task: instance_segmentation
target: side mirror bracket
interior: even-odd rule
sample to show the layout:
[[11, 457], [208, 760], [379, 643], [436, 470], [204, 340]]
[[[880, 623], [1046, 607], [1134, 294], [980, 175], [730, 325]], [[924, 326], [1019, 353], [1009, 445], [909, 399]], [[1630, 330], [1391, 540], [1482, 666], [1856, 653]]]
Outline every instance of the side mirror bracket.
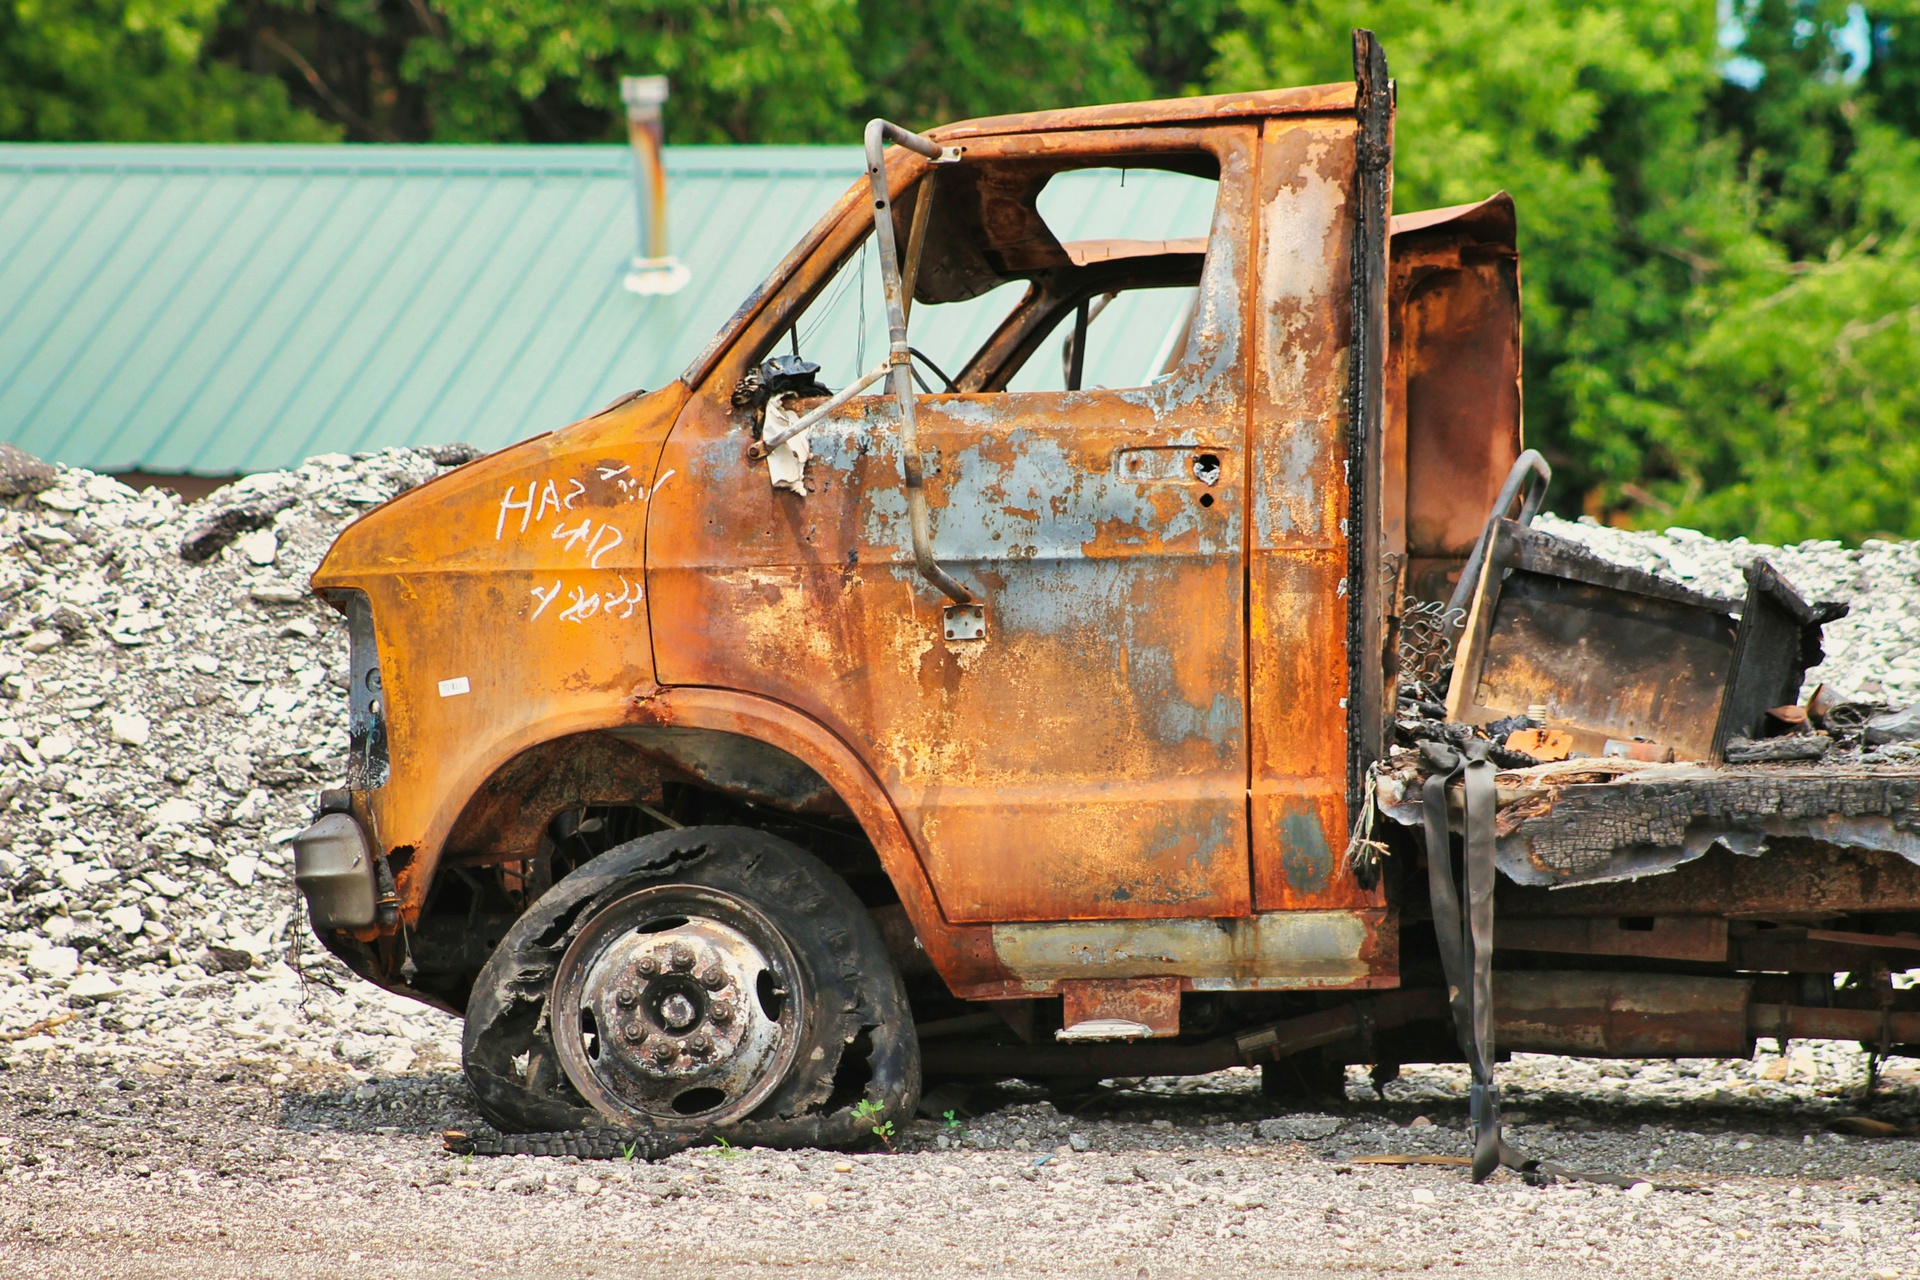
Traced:
[[[913, 398], [912, 353], [906, 337], [912, 279], [917, 276], [920, 254], [923, 249], [931, 191], [922, 192], [910, 233], [906, 271], [902, 270], [885, 170], [884, 146], [892, 141], [938, 165], [956, 163], [961, 159], [961, 149], [942, 145], [877, 117], [865, 130], [865, 149], [889, 328], [889, 353], [885, 373], [899, 413], [901, 460], [915, 561], [919, 574], [958, 606], [975, 606], [974, 595], [933, 559], [930, 515], [924, 491], [923, 464], [918, 447]], [[984, 614], [976, 610], [963, 630], [974, 631], [971, 619], [978, 616], [978, 635], [952, 636], [956, 638], [984, 638]], [[950, 634], [956, 630], [951, 616], [946, 627]]]

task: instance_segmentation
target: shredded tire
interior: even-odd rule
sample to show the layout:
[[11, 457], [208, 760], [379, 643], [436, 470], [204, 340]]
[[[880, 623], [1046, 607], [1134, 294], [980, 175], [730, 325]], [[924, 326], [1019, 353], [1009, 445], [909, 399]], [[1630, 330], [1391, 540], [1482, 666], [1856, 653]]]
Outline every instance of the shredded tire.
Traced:
[[[645, 1135], [668, 1146], [725, 1137], [732, 1145], [846, 1147], [871, 1142], [876, 1128], [911, 1120], [920, 1090], [920, 1052], [902, 984], [876, 925], [852, 890], [819, 860], [787, 841], [747, 827], [692, 827], [649, 835], [608, 850], [556, 884], [515, 922], [477, 978], [469, 1004], [463, 1043], [464, 1068], [482, 1114], [503, 1132], [552, 1138], [600, 1130], [618, 1149]], [[607, 902], [648, 883], [700, 885], [734, 895], [754, 906], [777, 926], [805, 973], [810, 994], [799, 1051], [785, 1077], [748, 1117], [712, 1130], [664, 1123], [637, 1130], [629, 1117], [606, 1117], [587, 1104], [564, 1074], [550, 1030], [547, 1007], [561, 957], [577, 931]]]
[[504, 1134], [490, 1129], [444, 1131], [442, 1138], [447, 1152], [458, 1155], [503, 1156], [523, 1155], [588, 1159], [658, 1161], [695, 1145], [695, 1138], [685, 1135], [668, 1135], [646, 1130], [591, 1127], [555, 1133]]

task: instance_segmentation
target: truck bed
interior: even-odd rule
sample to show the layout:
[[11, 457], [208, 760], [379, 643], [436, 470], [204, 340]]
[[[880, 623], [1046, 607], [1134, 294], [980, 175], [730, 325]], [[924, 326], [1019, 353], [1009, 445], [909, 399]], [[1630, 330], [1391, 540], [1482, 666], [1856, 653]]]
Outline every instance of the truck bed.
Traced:
[[[1597, 883], [1666, 871], [1702, 856], [1718, 844], [1736, 854], [1759, 857], [1773, 840], [1808, 839], [1839, 848], [1890, 852], [1920, 866], [1920, 752], [1855, 749], [1836, 749], [1819, 761], [1736, 765], [1637, 762], [1623, 759], [1572, 759], [1499, 773], [1496, 862], [1507, 878], [1521, 885], [1555, 887]], [[1421, 822], [1420, 790], [1425, 774], [1418, 752], [1400, 749], [1383, 764], [1376, 794], [1382, 814], [1414, 828]]]

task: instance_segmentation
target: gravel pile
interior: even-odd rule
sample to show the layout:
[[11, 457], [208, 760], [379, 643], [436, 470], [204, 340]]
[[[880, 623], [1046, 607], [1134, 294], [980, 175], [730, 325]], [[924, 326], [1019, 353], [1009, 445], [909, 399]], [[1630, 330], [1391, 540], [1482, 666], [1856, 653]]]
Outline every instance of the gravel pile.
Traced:
[[471, 455], [455, 449], [315, 457], [297, 470], [253, 476], [188, 506], [160, 488], [138, 493], [106, 476], [0, 457], [0, 558], [0, 1036], [0, 1052], [31, 1053], [55, 1042], [131, 1057], [266, 1052], [399, 1071], [422, 1057], [457, 1054], [453, 1021], [354, 979], [311, 940], [291, 877], [290, 837], [310, 821], [315, 791], [340, 779], [346, 750], [346, 638], [339, 616], [313, 599], [305, 582], [337, 532], [360, 513]]
[[1723, 541], [1677, 526], [1662, 532], [1626, 531], [1603, 526], [1586, 517], [1573, 522], [1542, 514], [1535, 523], [1542, 530], [1579, 543], [1612, 562], [1645, 570], [1705, 593], [1742, 598], [1747, 590], [1742, 571], [1756, 557], [1766, 558], [1806, 599], [1845, 602], [1852, 607], [1848, 616], [1824, 627], [1825, 663], [1807, 674], [1807, 688], [1825, 681], [1847, 700], [1878, 701], [1900, 707], [1920, 703], [1920, 542], [1867, 541], [1852, 550], [1835, 541], [1812, 541], [1782, 548], [1741, 540]]

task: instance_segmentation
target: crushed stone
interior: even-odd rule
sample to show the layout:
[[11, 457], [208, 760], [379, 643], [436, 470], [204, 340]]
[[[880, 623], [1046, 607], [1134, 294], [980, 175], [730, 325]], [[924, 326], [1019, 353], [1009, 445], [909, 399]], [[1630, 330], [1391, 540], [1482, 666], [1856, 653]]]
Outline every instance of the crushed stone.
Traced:
[[[251, 476], [189, 505], [159, 487], [137, 492], [106, 476], [55, 466], [39, 489], [0, 499], [0, 1035], [15, 1033], [81, 1005], [87, 1014], [57, 1029], [59, 1042], [127, 1056], [274, 1053], [298, 1061], [391, 1071], [457, 1060], [457, 1022], [354, 978], [311, 939], [292, 879], [290, 838], [310, 821], [315, 793], [343, 776], [347, 658], [344, 622], [309, 593], [305, 582], [338, 532], [358, 515], [444, 471], [430, 451], [393, 450], [364, 456], [318, 456], [294, 470]], [[0, 1051], [32, 1054], [50, 1035], [0, 1042]], [[447, 463], [472, 455], [438, 450]]]

